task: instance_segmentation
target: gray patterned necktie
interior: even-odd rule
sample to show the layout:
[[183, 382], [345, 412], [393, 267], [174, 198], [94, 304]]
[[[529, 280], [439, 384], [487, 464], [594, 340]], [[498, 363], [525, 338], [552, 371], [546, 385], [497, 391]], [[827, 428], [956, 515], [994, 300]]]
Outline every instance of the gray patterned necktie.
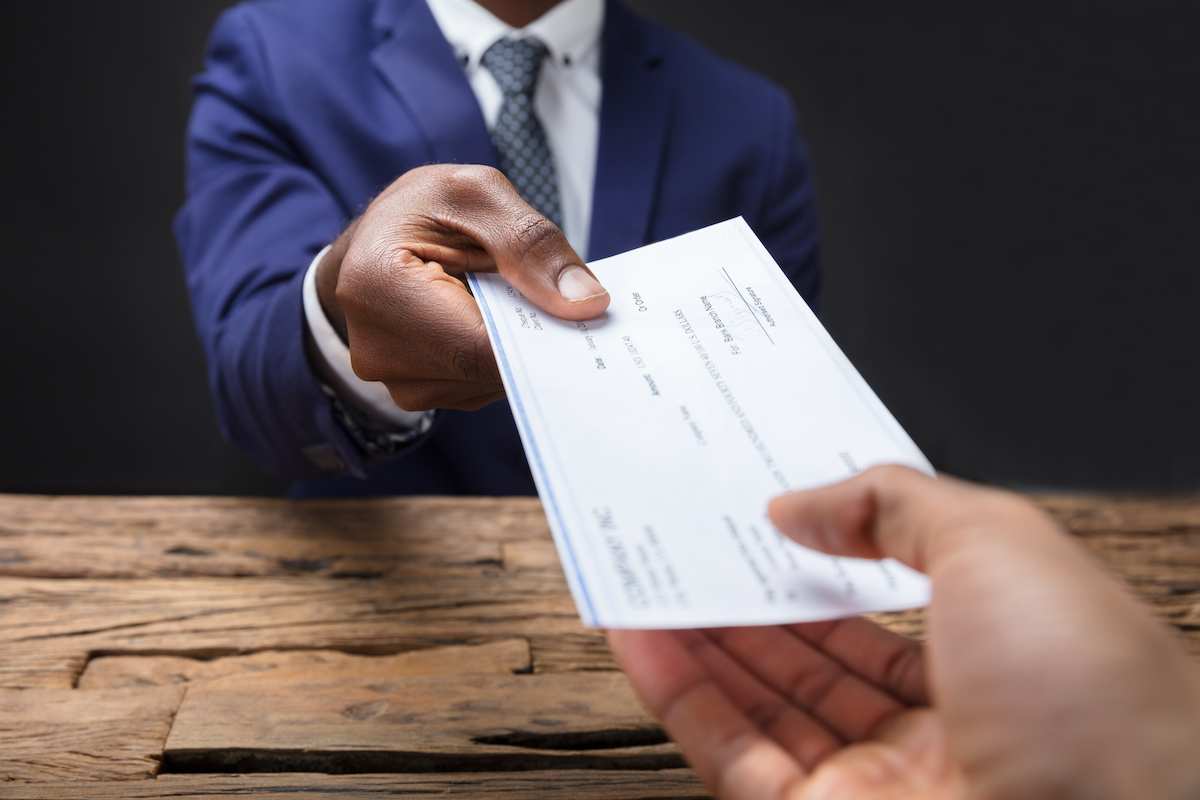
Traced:
[[561, 212], [557, 173], [544, 130], [534, 111], [533, 96], [543, 60], [548, 51], [544, 43], [534, 37], [516, 40], [506, 37], [492, 45], [484, 54], [480, 62], [495, 78], [503, 93], [503, 99], [498, 118], [491, 137], [499, 156], [500, 168], [524, 200], [556, 225], [561, 226]]

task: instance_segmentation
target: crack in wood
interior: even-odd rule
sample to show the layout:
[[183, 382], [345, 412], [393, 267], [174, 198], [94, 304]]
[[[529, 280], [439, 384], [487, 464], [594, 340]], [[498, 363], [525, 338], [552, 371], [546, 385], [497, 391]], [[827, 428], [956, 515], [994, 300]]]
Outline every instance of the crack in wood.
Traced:
[[73, 800], [84, 797], [94, 800], [161, 800], [165, 798], [204, 800], [252, 796], [266, 800], [307, 797], [329, 799], [346, 797], [358, 800], [369, 798], [469, 798], [473, 800], [558, 800], [565, 797], [575, 800], [712, 800], [692, 770], [673, 770], [646, 772], [557, 770], [501, 773], [399, 774], [329, 776], [309, 773], [241, 775], [216, 774], [168, 775], [159, 779], [112, 782], [63, 782], [32, 784], [5, 784], [4, 797], [10, 800]]
[[676, 752], [637, 753], [625, 755], [576, 752], [556, 754], [531, 752], [468, 754], [394, 751], [386, 752], [357, 751], [221, 749], [194, 752], [176, 751], [165, 756], [158, 774], [257, 773], [321, 773], [330, 775], [463, 772], [516, 772], [540, 770], [660, 770], [686, 767], [683, 758]]
[[477, 736], [472, 738], [475, 743], [518, 747], [535, 750], [558, 751], [575, 751], [606, 750], [667, 744], [670, 740], [660, 727], [643, 728], [621, 728], [553, 733], [518, 731], [496, 735]]
[[213, 552], [194, 548], [187, 546], [178, 546], [163, 551], [168, 555], [181, 555], [195, 557], [212, 557], [215, 555]]
[[161, 653], [130, 652], [92, 653], [71, 687], [85, 689], [175, 685], [216, 680], [247, 680], [268, 679], [272, 681], [347, 679], [387, 679], [407, 676], [451, 673], [503, 675], [533, 674], [529, 640], [519, 637], [505, 637], [500, 639], [459, 642], [444, 646], [410, 648], [399, 652], [365, 654], [349, 651], [345, 648], [317, 647], [272, 648], [216, 656], [176, 651]]
[[[445, 647], [479, 645], [517, 639], [522, 637], [501, 636], [494, 639], [478, 639], [463, 641], [455, 639], [412, 646], [397, 645], [361, 646], [348, 645], [280, 646], [276, 645], [260, 648], [203, 648], [194, 650], [186, 649], [127, 649], [113, 648], [90, 651], [83, 660], [83, 669], [95, 659], [115, 657], [172, 657], [188, 659], [200, 662], [213, 662], [224, 658], [276, 652], [281, 653], [316, 653], [327, 652], [370, 657], [380, 657], [423, 652]], [[531, 667], [515, 670], [513, 674], [527, 674]], [[614, 671], [608, 669], [598, 671]]]

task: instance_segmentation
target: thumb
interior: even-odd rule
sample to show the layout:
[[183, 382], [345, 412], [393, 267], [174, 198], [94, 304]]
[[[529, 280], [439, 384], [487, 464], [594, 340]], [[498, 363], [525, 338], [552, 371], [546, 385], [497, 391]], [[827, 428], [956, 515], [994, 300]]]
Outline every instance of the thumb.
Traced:
[[928, 572], [930, 560], [947, 553], [953, 541], [1011, 526], [1045, 528], [1048, 522], [1036, 508], [1012, 494], [971, 485], [949, 477], [935, 479], [908, 467], [881, 465], [843, 482], [813, 490], [793, 493], [774, 498], [768, 506], [768, 514], [780, 532], [804, 546], [833, 555], [878, 559], [890, 556], [919, 571]]
[[499, 274], [541, 309], [557, 317], [572, 320], [592, 319], [606, 311], [610, 300], [608, 293], [569, 244], [559, 228], [528, 205], [509, 186], [512, 196], [503, 208], [508, 234], [491, 243], [491, 252]]
[[513, 214], [513, 236], [496, 243], [492, 253], [499, 273], [539, 308], [555, 316], [570, 320], [585, 320], [600, 316], [607, 308], [611, 299], [608, 292], [570, 246], [558, 227], [529, 207]]
[[440, 224], [457, 231], [475, 242], [487, 252], [491, 264], [478, 263], [470, 267], [479, 271], [490, 271], [490, 266], [541, 309], [561, 318], [575, 320], [591, 319], [603, 313], [609, 305], [609, 295], [568, 242], [560, 229], [525, 202], [506, 178], [497, 170], [479, 166], [443, 167], [439, 169], [423, 168], [422, 178], [436, 178], [434, 213]]
[[952, 757], [944, 725], [938, 713], [930, 708], [908, 710], [890, 722], [877, 739], [854, 743], [837, 752], [818, 767], [795, 800], [898, 800], [964, 797], [967, 793], [962, 773]]

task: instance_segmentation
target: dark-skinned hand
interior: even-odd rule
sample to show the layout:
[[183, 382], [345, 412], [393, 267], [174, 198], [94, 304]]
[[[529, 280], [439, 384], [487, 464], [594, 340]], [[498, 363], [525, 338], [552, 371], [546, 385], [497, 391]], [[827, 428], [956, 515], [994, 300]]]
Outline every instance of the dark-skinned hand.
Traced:
[[317, 267], [317, 288], [323, 310], [349, 347], [355, 373], [364, 380], [384, 382], [397, 406], [410, 412], [444, 408], [474, 410], [505, 396], [479, 308], [463, 280], [465, 272], [497, 272], [541, 309], [562, 319], [579, 320], [594, 318], [606, 310], [610, 298], [557, 227], [528, 206], [499, 171], [488, 167], [468, 165], [434, 165], [411, 170], [392, 183], [349, 225]]

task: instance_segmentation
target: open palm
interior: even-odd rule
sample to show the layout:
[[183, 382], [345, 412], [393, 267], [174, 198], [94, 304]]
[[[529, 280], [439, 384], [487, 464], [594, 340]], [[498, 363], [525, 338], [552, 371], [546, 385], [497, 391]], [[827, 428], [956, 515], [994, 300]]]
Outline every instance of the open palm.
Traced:
[[[611, 631], [610, 643], [644, 697], [708, 785], [722, 798], [885, 797], [960, 797], [962, 778], [947, 752], [941, 720], [927, 706], [924, 660], [920, 645], [860, 618], [840, 621], [781, 626], [672, 631]], [[824, 794], [836, 785], [839, 794]]]
[[923, 798], [1200, 798], [1200, 673], [1168, 632], [1045, 516], [1020, 498], [947, 479], [937, 481], [902, 467], [877, 468], [843, 484], [775, 499], [769, 513], [780, 531], [803, 544], [840, 556], [893, 557], [929, 575], [933, 583], [927, 647], [861, 619], [779, 626], [694, 630], [610, 631], [610, 645], [634, 686], [709, 787], [724, 800], [855, 800]]

